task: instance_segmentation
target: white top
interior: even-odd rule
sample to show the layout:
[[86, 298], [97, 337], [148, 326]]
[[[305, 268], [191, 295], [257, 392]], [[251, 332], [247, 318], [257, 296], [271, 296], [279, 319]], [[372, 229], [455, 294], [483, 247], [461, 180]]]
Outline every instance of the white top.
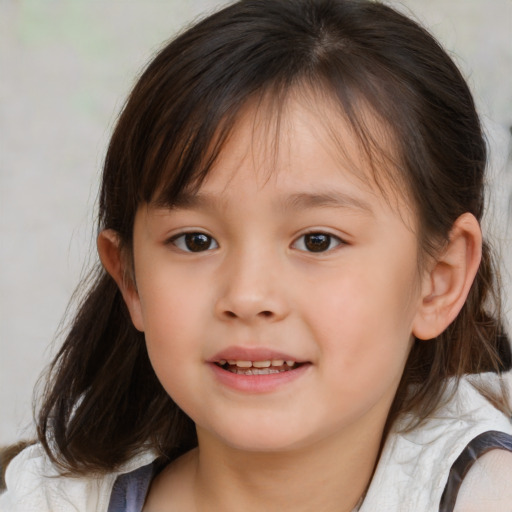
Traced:
[[[491, 405], [472, 385], [469, 379], [462, 379], [454, 397], [418, 428], [403, 434], [396, 433], [404, 422], [397, 423], [386, 442], [367, 494], [359, 512], [431, 512], [438, 511], [441, 498], [452, 465], [470, 441], [483, 432], [495, 430], [512, 435], [512, 423], [510, 419]], [[479, 512], [511, 512], [510, 489], [512, 481], [512, 458], [509, 452], [489, 452], [489, 453], [472, 467], [468, 475], [470, 482], [479, 482], [475, 487], [465, 482], [460, 489], [455, 512], [468, 512], [472, 509], [461, 508], [460, 503], [473, 503], [473, 497], [479, 496], [480, 502], [492, 499], [502, 504], [500, 509], [485, 505]], [[501, 464], [500, 471], [493, 467], [492, 474], [486, 474], [489, 464], [495, 462]], [[492, 478], [498, 478], [490, 489], [483, 484]]]
[[[451, 466], [470, 441], [483, 432], [494, 430], [512, 434], [511, 420], [496, 409], [472, 387], [468, 380], [462, 380], [454, 398], [439, 410], [435, 416], [424, 423], [418, 428], [406, 434], [397, 433], [399, 425], [390, 433], [364, 501], [359, 512], [437, 512]], [[6, 477], [7, 491], [0, 496], [0, 512], [107, 512], [111, 491], [117, 476], [134, 470], [155, 460], [154, 454], [147, 452], [129, 461], [120, 471], [106, 475], [75, 478], [67, 477], [55, 477], [58, 473], [46, 456], [40, 445], [33, 445], [19, 454], [8, 467]], [[469, 472], [460, 489], [455, 512], [512, 512], [512, 453], [501, 451], [491, 451], [479, 459]]]

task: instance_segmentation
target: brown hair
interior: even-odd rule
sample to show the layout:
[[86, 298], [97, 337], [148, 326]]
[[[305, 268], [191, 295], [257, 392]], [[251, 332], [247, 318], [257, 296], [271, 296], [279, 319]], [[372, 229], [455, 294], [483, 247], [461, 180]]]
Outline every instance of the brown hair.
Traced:
[[[114, 129], [104, 167], [99, 206], [99, 229], [114, 229], [119, 235], [126, 253], [130, 253], [135, 212], [140, 204], [159, 200], [171, 205], [185, 188], [199, 184], [209, 170], [244, 105], [257, 95], [283, 99], [293, 87], [302, 86], [324, 91], [333, 98], [370, 155], [377, 152], [357, 107], [362, 100], [387, 126], [398, 149], [397, 172], [415, 206], [420, 225], [419, 239], [423, 252], [432, 253], [445, 241], [456, 218], [468, 211], [480, 220], [484, 209], [483, 177], [486, 164], [486, 147], [470, 91], [456, 66], [429, 33], [412, 21], [383, 4], [364, 0], [242, 0], [197, 23], [167, 45], [150, 63], [133, 90]], [[160, 385], [149, 362], [143, 335], [134, 328], [115, 282], [98, 266], [93, 272], [69, 332], [54, 361], [38, 422], [39, 439], [49, 454], [62, 468], [75, 472], [111, 470], [141, 449], [150, 447], [171, 458], [197, 444], [193, 422], [175, 404]], [[419, 421], [432, 413], [438, 404], [448, 377], [490, 371], [499, 373], [511, 366], [509, 343], [500, 323], [499, 291], [488, 246], [484, 243], [482, 264], [464, 308], [450, 327], [436, 339], [414, 344], [387, 423], [391, 424], [400, 412], [412, 412]], [[417, 392], [406, 393], [413, 383]]]

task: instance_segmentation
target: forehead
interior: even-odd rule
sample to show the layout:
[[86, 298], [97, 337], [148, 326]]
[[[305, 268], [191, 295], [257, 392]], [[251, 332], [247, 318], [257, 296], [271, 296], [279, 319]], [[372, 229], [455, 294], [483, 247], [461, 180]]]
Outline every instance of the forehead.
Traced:
[[182, 203], [189, 202], [197, 193], [204, 198], [206, 192], [221, 199], [237, 183], [243, 187], [261, 190], [270, 184], [288, 187], [288, 191], [298, 197], [307, 189], [327, 202], [336, 195], [332, 189], [334, 182], [346, 190], [346, 197], [351, 196], [353, 204], [359, 203], [363, 210], [367, 204], [363, 197], [371, 197], [373, 201], [386, 203], [394, 209], [407, 210], [409, 204], [404, 195], [405, 186], [400, 181], [395, 164], [397, 160], [395, 146], [385, 126], [365, 106], [359, 109], [357, 123], [352, 122], [331, 99], [313, 93], [302, 93], [289, 94], [284, 101], [278, 104], [273, 97], [248, 102], [241, 110], [214, 163], [200, 187], [187, 187], [176, 201]]

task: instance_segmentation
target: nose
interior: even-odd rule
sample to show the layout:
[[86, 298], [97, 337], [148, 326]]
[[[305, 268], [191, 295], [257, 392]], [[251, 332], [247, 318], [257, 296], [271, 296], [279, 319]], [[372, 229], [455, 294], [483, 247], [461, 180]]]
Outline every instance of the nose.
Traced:
[[222, 276], [220, 280], [219, 292], [215, 307], [215, 313], [218, 318], [231, 321], [236, 320], [246, 323], [251, 323], [259, 321], [276, 321], [281, 320], [289, 314], [289, 306], [286, 291], [285, 280], [278, 263], [260, 252], [236, 257], [224, 262], [223, 268], [219, 269]]

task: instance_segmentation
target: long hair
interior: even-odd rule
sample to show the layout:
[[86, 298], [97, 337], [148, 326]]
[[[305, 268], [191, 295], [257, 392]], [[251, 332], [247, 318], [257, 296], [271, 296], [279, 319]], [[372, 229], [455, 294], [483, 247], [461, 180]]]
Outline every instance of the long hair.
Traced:
[[[240, 0], [194, 25], [164, 47], [144, 71], [128, 99], [115, 127], [105, 160], [99, 205], [99, 229], [113, 229], [118, 233], [127, 258], [131, 255], [134, 218], [140, 204], [155, 202], [173, 203], [185, 187], [198, 186], [208, 173], [243, 108], [250, 99], [270, 97], [276, 111], [293, 88], [310, 89], [331, 98], [373, 160], [393, 158], [393, 180], [412, 201], [419, 220], [419, 244], [423, 254], [432, 254], [446, 241], [455, 219], [467, 211], [480, 220], [484, 209], [483, 181], [486, 164], [486, 146], [472, 96], [459, 70], [431, 35], [417, 24], [384, 4], [363, 0]], [[38, 437], [52, 459], [64, 469], [74, 473], [112, 470], [139, 450], [149, 448], [170, 458], [197, 445], [194, 425], [165, 392], [154, 373], [147, 354], [143, 335], [134, 328], [116, 283], [98, 265], [85, 285], [87, 290], [65, 340], [52, 365], [45, 396], [38, 418]], [[510, 367], [510, 348], [500, 320], [499, 290], [488, 245], [484, 243], [482, 263], [466, 303], [456, 321], [435, 340], [415, 341], [389, 417], [388, 426], [402, 412], [411, 412], [420, 420], [434, 411], [442, 395], [447, 378], [488, 371], [500, 372]], [[385, 125], [397, 156], [391, 158], [365, 125], [360, 106], [364, 104]], [[407, 391], [412, 383], [418, 391], [412, 397]], [[375, 180], [381, 171], [375, 164]]]

